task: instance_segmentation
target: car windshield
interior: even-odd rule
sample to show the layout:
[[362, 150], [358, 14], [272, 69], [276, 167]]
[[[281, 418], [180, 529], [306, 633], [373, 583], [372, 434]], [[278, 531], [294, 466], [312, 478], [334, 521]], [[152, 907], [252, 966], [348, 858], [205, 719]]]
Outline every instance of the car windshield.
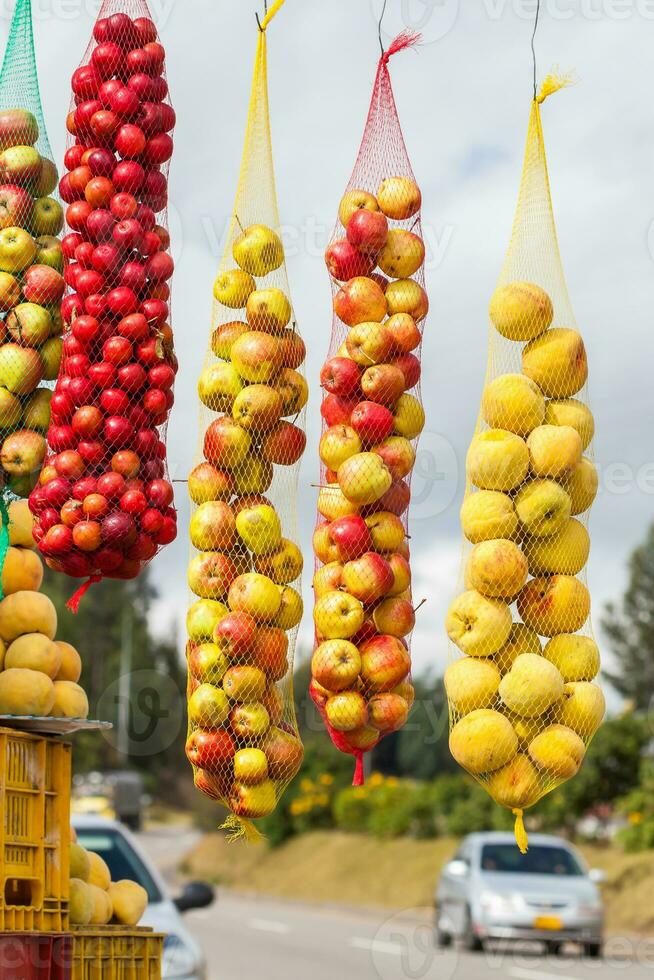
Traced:
[[500, 873], [531, 874], [565, 876], [583, 876], [584, 872], [572, 852], [563, 847], [538, 845], [530, 845], [528, 852], [523, 856], [513, 844], [497, 844], [484, 844], [481, 855], [481, 871]]
[[163, 897], [160, 891], [142, 860], [132, 848], [124, 836], [116, 831], [107, 830], [77, 829], [77, 840], [85, 849], [95, 852], [104, 859], [110, 870], [112, 881], [127, 879], [137, 882], [147, 891], [149, 902], [154, 903], [163, 901]]

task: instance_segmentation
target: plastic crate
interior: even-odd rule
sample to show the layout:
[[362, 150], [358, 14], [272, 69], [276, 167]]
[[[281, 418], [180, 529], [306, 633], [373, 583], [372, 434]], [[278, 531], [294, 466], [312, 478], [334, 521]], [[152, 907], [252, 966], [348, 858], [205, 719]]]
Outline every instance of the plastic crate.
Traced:
[[72, 980], [103, 980], [107, 978], [114, 980], [161, 980], [164, 935], [155, 933], [149, 928], [127, 928], [120, 926], [107, 926], [88, 928], [74, 928]]
[[0, 937], [0, 977], [4, 980], [71, 980], [72, 961], [73, 938], [70, 934], [62, 935], [51, 935], [44, 933], [2, 933]]
[[71, 745], [60, 740], [4, 728], [0, 728], [0, 932], [34, 932], [60, 933], [68, 930], [70, 814], [71, 766]]

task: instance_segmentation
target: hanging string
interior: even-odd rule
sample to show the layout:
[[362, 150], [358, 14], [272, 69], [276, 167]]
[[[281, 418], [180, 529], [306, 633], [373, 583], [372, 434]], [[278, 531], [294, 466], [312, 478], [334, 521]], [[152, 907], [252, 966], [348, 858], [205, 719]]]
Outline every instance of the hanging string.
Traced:
[[539, 21], [540, 7], [540, 0], [537, 0], [536, 12], [533, 31], [531, 39], [531, 46], [533, 66], [533, 97], [535, 101], [537, 97], [537, 64], [535, 48], [535, 39]]
[[385, 53], [384, 46], [382, 36], [382, 25], [385, 14], [387, 4], [387, 0], [384, 1], [378, 25], [378, 34], [382, 57]]

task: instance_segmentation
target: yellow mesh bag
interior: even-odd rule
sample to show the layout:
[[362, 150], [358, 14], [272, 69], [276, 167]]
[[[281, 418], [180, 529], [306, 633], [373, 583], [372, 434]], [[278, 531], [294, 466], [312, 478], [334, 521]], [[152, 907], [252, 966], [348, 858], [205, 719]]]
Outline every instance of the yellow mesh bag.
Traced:
[[305, 447], [304, 414], [308, 391], [302, 368], [306, 352], [293, 315], [279, 226], [269, 123], [266, 27], [284, 1], [277, 0], [261, 24], [241, 171], [227, 244], [215, 282], [211, 342], [199, 381], [201, 447], [196, 465], [189, 477], [189, 492], [194, 505], [189, 532], [193, 548], [188, 579], [195, 598], [188, 612], [189, 722], [188, 757], [193, 765], [196, 786], [232, 811], [225, 826], [237, 836], [257, 837], [252, 819], [269, 815], [301, 763], [303, 753], [295, 718], [292, 685], [293, 651], [303, 606], [299, 588], [303, 559], [296, 541], [296, 498], [299, 461]]
[[584, 571], [589, 552], [588, 513], [598, 487], [591, 447], [595, 424], [587, 402], [587, 358], [566, 287], [554, 222], [540, 112], [541, 101], [566, 83], [566, 79], [549, 75], [531, 108], [523, 173], [511, 239], [496, 291], [491, 300], [488, 366], [477, 427], [466, 458], [467, 486], [460, 517], [465, 538], [463, 590], [451, 604], [446, 621], [452, 656], [445, 677], [450, 713], [450, 748], [457, 761], [483, 784], [494, 799], [516, 814], [516, 838], [523, 853], [527, 845], [522, 812], [578, 771], [590, 741], [605, 715], [604, 697], [595, 680], [601, 666], [590, 623], [590, 599]]

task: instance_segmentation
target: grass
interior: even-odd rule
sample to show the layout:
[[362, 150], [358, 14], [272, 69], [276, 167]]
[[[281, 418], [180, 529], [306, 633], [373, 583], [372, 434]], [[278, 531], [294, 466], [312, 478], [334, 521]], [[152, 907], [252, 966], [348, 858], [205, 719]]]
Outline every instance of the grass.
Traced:
[[[294, 838], [279, 848], [228, 842], [222, 834], [207, 834], [183, 863], [184, 874], [210, 879], [215, 883], [242, 893], [263, 895], [309, 902], [399, 910], [428, 909], [432, 904], [434, 886], [443, 865], [453, 854], [457, 841], [445, 838], [425, 841], [406, 839], [382, 841], [366, 836], [327, 831], [311, 833]], [[604, 889], [609, 932], [619, 934], [649, 934], [654, 932], [654, 907], [650, 899], [654, 889], [654, 852], [638, 855], [626, 855], [614, 847], [581, 846], [589, 866], [603, 869], [609, 877]]]

